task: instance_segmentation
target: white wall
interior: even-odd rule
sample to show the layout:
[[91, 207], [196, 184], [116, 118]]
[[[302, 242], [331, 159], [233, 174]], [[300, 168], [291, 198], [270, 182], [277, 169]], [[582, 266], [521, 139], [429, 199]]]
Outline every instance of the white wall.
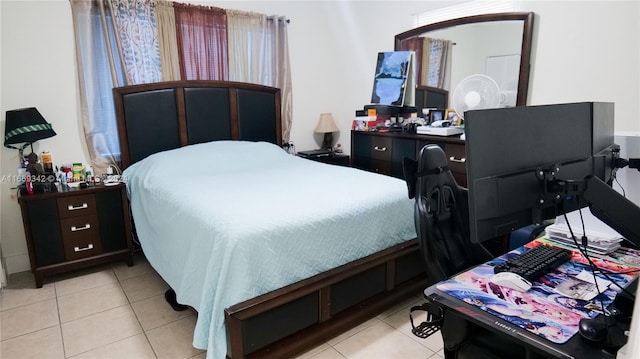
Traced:
[[528, 103], [532, 105], [565, 102], [594, 101], [609, 101], [615, 103], [616, 120], [615, 130], [640, 135], [640, 50], [640, 1], [524, 1], [523, 9], [537, 13], [534, 26], [533, 63], [531, 71], [529, 99]]
[[[370, 102], [376, 53], [393, 50], [394, 35], [412, 28], [412, 14], [457, 3], [448, 1], [193, 1], [188, 2], [289, 16], [289, 39], [292, 67], [294, 123], [292, 129], [292, 138], [298, 150], [317, 148], [322, 140], [312, 133], [321, 112], [332, 112], [341, 130], [338, 141], [348, 150], [350, 145], [349, 131], [354, 112]], [[529, 104], [537, 104], [578, 101], [612, 101], [616, 103], [616, 130], [640, 134], [638, 54], [640, 39], [638, 2], [547, 2], [525, 1], [522, 9], [536, 12], [535, 33]], [[45, 1], [19, 1], [1, 0], [0, 5], [1, 27], [0, 110], [2, 117], [0, 132], [4, 134], [4, 111], [27, 106], [36, 106], [59, 134], [55, 137], [41, 141], [35, 147], [36, 151], [51, 150], [55, 162], [87, 161], [88, 156], [85, 147], [79, 118], [78, 95], [70, 6], [67, 0]], [[8, 273], [28, 270], [29, 264], [19, 208], [11, 193], [10, 187], [15, 184], [2, 183], [0, 187], [1, 209], [0, 242]], [[14, 175], [18, 163], [15, 151], [3, 147], [0, 151], [0, 175]]]
[[[52, 123], [57, 136], [37, 142], [34, 146], [34, 151], [39, 154], [44, 150], [51, 150], [55, 163], [68, 162], [87, 162], [87, 157], [79, 119], [78, 99], [72, 20], [68, 1], [28, 1], [24, 2], [12, 1], [0, 1], [1, 10], [1, 59], [0, 110], [2, 119], [0, 133], [4, 134], [5, 111], [25, 107], [36, 107], [48, 122]], [[29, 269], [29, 262], [19, 206], [14, 198], [15, 190], [10, 190], [18, 183], [3, 181], [0, 186], [1, 210], [1, 227], [0, 240], [8, 274]], [[19, 164], [17, 150], [1, 147], [0, 173], [3, 177], [15, 175]]]

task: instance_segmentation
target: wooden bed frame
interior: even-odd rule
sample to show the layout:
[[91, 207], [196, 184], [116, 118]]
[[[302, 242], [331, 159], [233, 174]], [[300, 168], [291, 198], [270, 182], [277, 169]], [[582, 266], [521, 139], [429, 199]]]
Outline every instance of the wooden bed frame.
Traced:
[[[235, 305], [225, 309], [225, 322], [227, 334], [227, 358], [288, 357], [309, 349], [366, 320], [402, 299], [419, 293], [427, 285], [425, 266], [415, 239]], [[268, 141], [282, 146], [280, 89], [245, 83], [214, 81], [174, 81], [123, 87], [113, 89], [121, 150], [121, 164], [123, 169], [153, 153], [192, 144], [217, 140]], [[176, 298], [171, 289], [166, 296]], [[170, 303], [175, 309], [180, 306], [176, 303]]]

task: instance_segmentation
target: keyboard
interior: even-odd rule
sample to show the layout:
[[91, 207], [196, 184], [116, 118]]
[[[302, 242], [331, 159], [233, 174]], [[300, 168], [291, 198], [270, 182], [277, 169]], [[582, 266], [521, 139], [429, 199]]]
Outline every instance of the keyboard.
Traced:
[[569, 260], [572, 255], [572, 251], [567, 249], [551, 246], [539, 245], [523, 252], [494, 267], [494, 273], [506, 272], [506, 271], [515, 273], [531, 282], [532, 282], [548, 272], [549, 270], [557, 267]]

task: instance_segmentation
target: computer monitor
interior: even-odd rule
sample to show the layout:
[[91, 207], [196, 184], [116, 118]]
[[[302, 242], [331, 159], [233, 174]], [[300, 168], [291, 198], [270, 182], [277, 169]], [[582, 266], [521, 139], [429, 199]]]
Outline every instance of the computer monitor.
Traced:
[[[625, 218], [618, 209], [630, 210], [634, 215], [640, 213], [639, 208], [609, 187], [619, 149], [614, 143], [614, 105], [610, 103], [586, 102], [576, 103], [469, 111], [465, 113], [466, 153], [469, 194], [470, 240], [477, 243], [507, 234], [512, 231], [589, 205], [596, 216], [612, 226], [620, 233], [631, 237], [633, 241], [640, 242], [640, 226], [631, 218]], [[594, 206], [590, 200], [604, 204]]]

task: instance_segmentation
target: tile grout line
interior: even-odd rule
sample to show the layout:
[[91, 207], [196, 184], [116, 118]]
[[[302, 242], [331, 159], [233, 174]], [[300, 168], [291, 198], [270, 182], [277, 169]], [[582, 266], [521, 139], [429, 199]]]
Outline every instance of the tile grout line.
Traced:
[[[129, 306], [135, 317], [141, 329], [147, 343], [151, 349], [152, 352], [155, 358], [158, 358], [158, 353], [157, 355], [156, 351], [152, 345], [147, 334], [147, 332], [142, 324], [138, 315], [134, 309], [130, 298], [128, 297], [124, 288], [122, 285], [120, 277], [118, 277], [117, 272], [116, 274], [114, 269], [114, 275], [116, 276], [117, 282], [126, 298]], [[134, 277], [129, 277], [131, 278], [126, 278], [129, 279]]]
[[[116, 279], [118, 279], [118, 284], [122, 290], [124, 294], [125, 298], [127, 298], [127, 302], [137, 320], [143, 335], [152, 352], [154, 357], [158, 358], [158, 354], [151, 344], [151, 341], [149, 341], [149, 335], [148, 337], [147, 332], [144, 328], [144, 327], [140, 321], [140, 318], [136, 312], [133, 308], [133, 304], [127, 295], [122, 284], [122, 282], [120, 282], [120, 278], [116, 273]], [[126, 278], [129, 279], [134, 278], [132, 277], [130, 278]]]
[[54, 296], [56, 303], [57, 312], [58, 318], [58, 327], [60, 334], [60, 339], [61, 341], [63, 358], [67, 358], [67, 356], [64, 338], [64, 333], [62, 329], [62, 325], [60, 311], [60, 307], [58, 299], [58, 289], [55, 282], [54, 284], [53, 282], [54, 292]]

